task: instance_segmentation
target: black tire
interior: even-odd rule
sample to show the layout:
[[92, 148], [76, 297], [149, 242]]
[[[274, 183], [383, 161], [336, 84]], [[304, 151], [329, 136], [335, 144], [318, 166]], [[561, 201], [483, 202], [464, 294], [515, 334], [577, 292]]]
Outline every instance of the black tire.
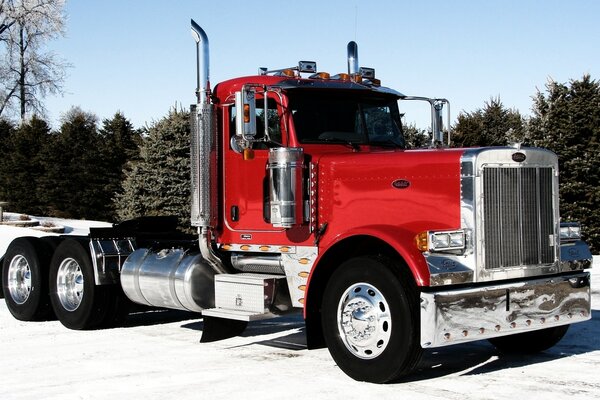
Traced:
[[40, 239], [31, 237], [22, 237], [14, 240], [9, 246], [4, 258], [2, 273], [2, 282], [3, 292], [8, 309], [15, 318], [22, 321], [45, 320], [51, 315], [50, 303], [48, 293], [48, 268], [52, 252]]
[[419, 314], [417, 291], [411, 278], [398, 271], [388, 259], [377, 257], [357, 257], [344, 262], [333, 274], [326, 287], [322, 305], [322, 322], [324, 337], [331, 355], [337, 364], [344, 372], [355, 380], [382, 383], [396, 379], [413, 371], [421, 357]]
[[565, 335], [570, 325], [559, 326], [535, 331], [489, 339], [489, 342], [495, 346], [501, 353], [508, 354], [532, 354], [544, 351], [556, 345]]
[[89, 248], [86, 240], [67, 239], [57, 247], [50, 265], [50, 297], [53, 310], [62, 324], [68, 328], [78, 330], [99, 328], [108, 326], [113, 322], [119, 310], [118, 286], [114, 285], [107, 285], [99, 286], [95, 285], [94, 273]]

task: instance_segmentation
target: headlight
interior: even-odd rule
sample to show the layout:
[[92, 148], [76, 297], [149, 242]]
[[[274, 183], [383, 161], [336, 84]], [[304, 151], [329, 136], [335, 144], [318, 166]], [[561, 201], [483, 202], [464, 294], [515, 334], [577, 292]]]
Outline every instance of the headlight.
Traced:
[[581, 229], [579, 223], [573, 222], [569, 222], [567, 223], [561, 223], [560, 228], [560, 240], [568, 242], [569, 241], [575, 241], [581, 239]]
[[422, 232], [415, 237], [417, 248], [421, 251], [435, 251], [458, 250], [463, 250], [466, 246], [465, 231], [459, 230], [460, 231], [438, 232]]

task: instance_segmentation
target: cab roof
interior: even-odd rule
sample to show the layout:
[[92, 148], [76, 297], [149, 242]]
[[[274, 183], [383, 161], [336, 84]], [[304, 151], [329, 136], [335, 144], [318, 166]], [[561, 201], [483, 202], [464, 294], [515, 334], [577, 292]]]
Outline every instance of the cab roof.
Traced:
[[361, 91], [389, 95], [399, 98], [405, 98], [403, 94], [387, 87], [371, 86], [354, 82], [335, 79], [311, 79], [307, 78], [282, 76], [264, 75], [255, 75], [236, 78], [224, 81], [215, 86], [214, 93], [217, 97], [223, 100], [241, 89], [245, 84], [254, 84], [275, 87], [279, 87], [284, 90], [307, 89], [318, 89], [325, 90], [329, 89]]

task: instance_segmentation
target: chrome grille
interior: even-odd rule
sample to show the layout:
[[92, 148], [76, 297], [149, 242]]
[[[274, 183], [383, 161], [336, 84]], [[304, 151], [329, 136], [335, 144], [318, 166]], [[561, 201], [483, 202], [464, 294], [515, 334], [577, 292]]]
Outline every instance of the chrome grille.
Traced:
[[483, 193], [485, 256], [485, 268], [489, 270], [531, 265], [549, 264], [554, 262], [554, 241], [553, 180], [553, 169], [549, 167], [489, 167], [483, 167]]

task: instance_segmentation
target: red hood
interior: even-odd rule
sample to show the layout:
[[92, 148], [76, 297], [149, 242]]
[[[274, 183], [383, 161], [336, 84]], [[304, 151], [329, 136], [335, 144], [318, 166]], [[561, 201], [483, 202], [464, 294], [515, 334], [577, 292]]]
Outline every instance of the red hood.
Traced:
[[[359, 152], [321, 155], [316, 161], [318, 165], [318, 224], [328, 223], [327, 232], [344, 237], [344, 233], [370, 226], [387, 226], [391, 229], [397, 228], [410, 235], [427, 230], [460, 229], [460, 158], [464, 151], [459, 149]], [[335, 239], [327, 236], [327, 241]]]

